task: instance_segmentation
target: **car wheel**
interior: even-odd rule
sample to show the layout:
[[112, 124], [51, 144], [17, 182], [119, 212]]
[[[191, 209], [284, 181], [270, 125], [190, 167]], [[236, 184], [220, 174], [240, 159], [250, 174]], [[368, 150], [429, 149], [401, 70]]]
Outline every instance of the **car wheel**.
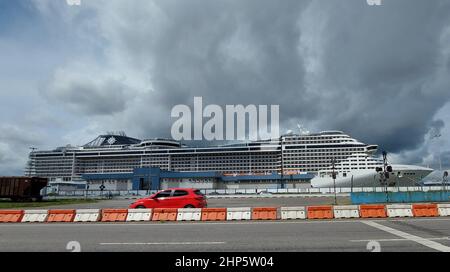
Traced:
[[140, 205], [135, 208], [137, 209], [145, 209], [146, 207], [142, 205]]
[[192, 205], [187, 205], [183, 208], [196, 208]]

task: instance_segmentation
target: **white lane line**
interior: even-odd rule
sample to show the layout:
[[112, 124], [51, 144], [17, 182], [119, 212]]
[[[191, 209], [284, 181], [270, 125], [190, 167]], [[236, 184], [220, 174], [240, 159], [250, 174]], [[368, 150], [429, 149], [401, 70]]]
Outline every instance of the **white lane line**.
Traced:
[[147, 242], [149, 243], [143, 242], [136, 242], [134, 243], [130, 242], [127, 242], [123, 243], [100, 243], [100, 245], [213, 245], [218, 244], [216, 245], [226, 244], [226, 242]]
[[[409, 241], [408, 239], [402, 238], [398, 238], [396, 239], [375, 239], [357, 240], [350, 240], [350, 242], [369, 242], [373, 241], [380, 242], [384, 242], [405, 241]], [[423, 239], [432, 240], [450, 240], [450, 237], [439, 237], [435, 238], [425, 238]]]
[[365, 224], [384, 231], [403, 238], [420, 244], [433, 249], [443, 252], [450, 252], [450, 247], [445, 246], [439, 243], [432, 241], [428, 239], [417, 236], [389, 227], [379, 224], [373, 221], [359, 221]]

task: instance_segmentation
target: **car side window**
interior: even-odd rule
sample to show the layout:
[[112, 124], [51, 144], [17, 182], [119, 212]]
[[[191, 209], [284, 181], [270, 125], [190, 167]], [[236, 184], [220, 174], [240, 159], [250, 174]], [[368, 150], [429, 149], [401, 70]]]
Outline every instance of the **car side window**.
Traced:
[[195, 190], [194, 192], [195, 194], [200, 196], [204, 196], [204, 194], [199, 190]]
[[188, 195], [188, 192], [183, 190], [175, 190], [174, 195], [172, 196], [177, 197]]
[[171, 193], [171, 190], [168, 190], [161, 192], [156, 195], [155, 198], [159, 198], [170, 197]]

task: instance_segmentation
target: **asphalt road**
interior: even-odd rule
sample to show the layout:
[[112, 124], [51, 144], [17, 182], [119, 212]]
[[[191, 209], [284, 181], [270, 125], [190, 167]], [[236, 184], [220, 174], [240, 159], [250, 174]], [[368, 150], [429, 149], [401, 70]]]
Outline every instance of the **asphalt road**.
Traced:
[[285, 251], [356, 251], [366, 252], [376, 248], [385, 251], [409, 251], [433, 252], [450, 250], [450, 218], [410, 218], [408, 219], [361, 220], [303, 221], [267, 221], [229, 222], [151, 223], [113, 223], [109, 224], [99, 223], [75, 224], [0, 224], [0, 251], [7, 252], [25, 251], [30, 252], [43, 251], [47, 252], [70, 251], [65, 248], [71, 240], [80, 244], [80, 250], [88, 252], [95, 251], [107, 252], [114, 251], [169, 251], [192, 252], [217, 252], [262, 251], [266, 252]]
[[[319, 205], [329, 205], [334, 203], [334, 197], [310, 196], [303, 196], [301, 197], [293, 197], [271, 198], [230, 198], [208, 199], [208, 207], [262, 207], [271, 206], [269, 207], [294, 206]], [[97, 203], [81, 204], [76, 204], [53, 206], [48, 206], [40, 208], [25, 208], [28, 209], [89, 209], [114, 208], [127, 208], [135, 200], [131, 199], [114, 199], [112, 200], [101, 200]], [[350, 204], [350, 200], [349, 197], [338, 197], [338, 204]]]

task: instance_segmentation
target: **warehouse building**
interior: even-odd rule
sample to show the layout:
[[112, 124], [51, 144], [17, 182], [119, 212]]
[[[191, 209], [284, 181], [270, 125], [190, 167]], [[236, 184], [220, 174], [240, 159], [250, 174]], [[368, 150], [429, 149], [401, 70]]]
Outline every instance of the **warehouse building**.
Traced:
[[275, 172], [268, 175], [228, 175], [217, 172], [178, 172], [162, 170], [156, 167], [150, 167], [148, 168], [135, 168], [132, 173], [107, 173], [83, 174], [81, 179], [85, 180], [87, 185], [90, 190], [98, 190], [102, 188], [105, 190], [159, 190], [176, 187], [187, 188], [210, 189], [256, 189], [297, 188], [309, 186], [309, 182], [313, 175], [304, 173], [305, 174], [280, 175]]

